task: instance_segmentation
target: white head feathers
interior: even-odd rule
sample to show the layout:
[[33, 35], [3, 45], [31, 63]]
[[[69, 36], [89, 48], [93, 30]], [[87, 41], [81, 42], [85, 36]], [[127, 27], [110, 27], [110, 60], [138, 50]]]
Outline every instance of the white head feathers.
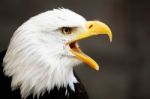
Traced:
[[17, 29], [12, 38], [6, 54], [4, 58], [4, 70], [6, 75], [12, 77], [12, 81], [11, 85], [12, 89], [20, 88], [22, 97], [26, 98], [25, 97], [32, 93], [35, 95], [39, 95], [46, 90], [50, 91], [54, 86], [60, 87], [64, 86], [65, 88], [68, 84], [70, 86], [73, 91], [75, 86], [72, 84], [77, 82], [77, 81], [73, 73], [73, 66], [75, 66], [81, 63], [81, 61], [73, 57], [75, 56], [70, 52], [65, 43], [73, 38], [76, 34], [73, 34], [68, 36], [61, 33], [60, 28], [63, 27], [67, 26], [72, 27], [77, 27], [79, 28], [75, 31], [77, 32], [81, 30], [84, 30], [85, 26], [84, 25], [86, 21], [83, 17], [69, 10], [65, 9], [53, 9], [55, 10], [48, 11], [33, 17], [30, 19]]

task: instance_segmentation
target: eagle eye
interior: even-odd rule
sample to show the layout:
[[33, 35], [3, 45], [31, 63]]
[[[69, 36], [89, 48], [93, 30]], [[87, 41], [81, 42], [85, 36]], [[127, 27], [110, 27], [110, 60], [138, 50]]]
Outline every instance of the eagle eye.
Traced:
[[72, 28], [68, 27], [63, 27], [62, 29], [62, 33], [65, 34], [71, 34], [72, 32]]

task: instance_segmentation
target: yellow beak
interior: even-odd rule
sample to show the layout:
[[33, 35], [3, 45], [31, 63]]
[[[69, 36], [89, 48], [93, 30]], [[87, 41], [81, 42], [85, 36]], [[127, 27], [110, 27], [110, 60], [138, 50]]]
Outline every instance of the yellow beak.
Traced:
[[70, 50], [76, 57], [77, 58], [87, 64], [92, 68], [96, 70], [99, 70], [99, 65], [91, 58], [82, 52], [78, 46], [76, 46], [76, 41], [78, 41], [82, 39], [90, 37], [96, 35], [104, 34], [108, 35], [110, 42], [112, 41], [112, 33], [109, 27], [105, 24], [101, 22], [97, 21], [88, 21], [86, 24], [86, 25], [88, 29], [88, 30], [83, 33], [79, 33], [75, 39], [67, 43], [70, 47], [71, 50]]

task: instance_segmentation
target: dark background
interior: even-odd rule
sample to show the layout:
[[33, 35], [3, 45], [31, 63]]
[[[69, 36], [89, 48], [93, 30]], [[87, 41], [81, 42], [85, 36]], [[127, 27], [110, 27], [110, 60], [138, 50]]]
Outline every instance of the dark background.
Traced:
[[149, 0], [88, 0], [0, 0], [0, 51], [7, 48], [10, 39], [13, 33], [17, 28], [19, 26], [25, 21], [31, 17], [39, 13], [59, 7], [63, 7], [68, 8], [84, 16], [88, 20], [97, 19], [106, 23], [111, 27], [113, 34], [113, 42], [110, 44], [106, 36], [96, 37], [81, 41], [82, 50], [95, 59], [101, 66], [98, 72], [92, 69], [85, 65], [76, 68], [77, 73], [81, 79], [85, 86], [91, 99], [150, 99], [150, 38], [150, 4]]

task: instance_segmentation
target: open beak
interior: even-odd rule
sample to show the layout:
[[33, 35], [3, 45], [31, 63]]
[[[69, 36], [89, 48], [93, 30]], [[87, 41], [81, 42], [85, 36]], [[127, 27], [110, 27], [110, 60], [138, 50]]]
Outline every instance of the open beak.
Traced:
[[96, 70], [99, 70], [99, 65], [90, 57], [84, 53], [83, 53], [79, 47], [76, 42], [82, 39], [83, 39], [97, 35], [104, 34], [108, 35], [110, 42], [112, 41], [112, 34], [110, 28], [105, 24], [101, 22], [97, 21], [89, 21], [86, 23], [87, 29], [88, 27], [87, 31], [83, 32], [84, 33], [79, 33], [75, 39], [67, 43], [69, 45], [70, 49], [70, 50], [75, 56], [77, 58], [87, 64], [92, 68]]

